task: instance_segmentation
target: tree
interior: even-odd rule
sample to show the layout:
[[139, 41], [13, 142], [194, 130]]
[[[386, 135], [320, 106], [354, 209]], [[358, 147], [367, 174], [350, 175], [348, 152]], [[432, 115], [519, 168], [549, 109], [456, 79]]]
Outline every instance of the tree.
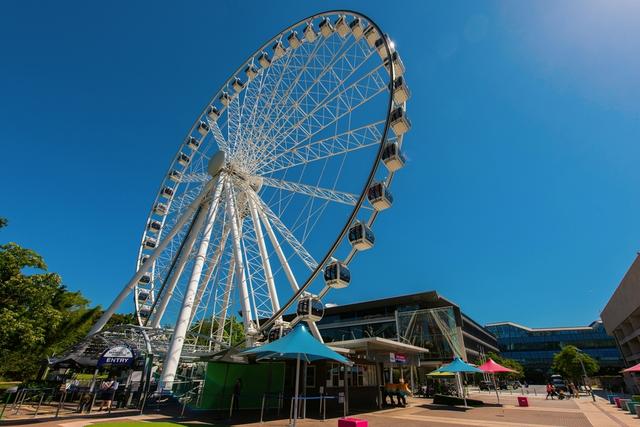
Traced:
[[[43, 359], [72, 345], [85, 335], [100, 313], [99, 307], [88, 308], [89, 301], [82, 296], [80, 292], [71, 292], [63, 285], [59, 275], [47, 271], [47, 267], [42, 257], [32, 250], [24, 248], [14, 243], [0, 244], [0, 377], [15, 379], [24, 379], [32, 377], [37, 371]], [[1, 217], [0, 226], [5, 226], [8, 222]]]
[[572, 345], [568, 345], [563, 347], [561, 351], [555, 354], [553, 359], [552, 370], [560, 374], [564, 377], [570, 379], [575, 382], [582, 382], [581, 380], [586, 372], [586, 376], [591, 376], [599, 371], [599, 364], [594, 358], [578, 350], [578, 348]]

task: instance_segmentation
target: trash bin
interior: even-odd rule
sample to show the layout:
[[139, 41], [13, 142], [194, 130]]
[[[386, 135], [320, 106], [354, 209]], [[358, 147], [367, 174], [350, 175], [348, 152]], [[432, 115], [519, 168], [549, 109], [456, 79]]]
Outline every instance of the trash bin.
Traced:
[[368, 421], [362, 419], [354, 418], [348, 417], [350, 418], [340, 418], [338, 421], [338, 427], [368, 427]]
[[516, 399], [518, 399], [518, 405], [521, 407], [528, 407], [528, 398], [523, 396], [520, 396]]

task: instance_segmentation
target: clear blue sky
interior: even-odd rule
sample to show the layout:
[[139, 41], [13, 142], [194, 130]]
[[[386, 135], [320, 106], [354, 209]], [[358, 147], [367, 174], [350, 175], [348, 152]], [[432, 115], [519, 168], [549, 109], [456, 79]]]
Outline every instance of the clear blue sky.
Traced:
[[196, 2], [53, 2], [20, 0], [0, 3], [0, 140], [3, 183], [0, 201], [0, 215], [10, 218], [10, 227], [1, 232], [0, 241], [15, 241], [40, 252], [71, 289], [81, 289], [94, 303], [107, 305], [132, 273], [140, 234], [160, 180], [185, 133], [204, 104], [242, 60], [283, 27], [313, 13], [346, 5], [371, 16], [392, 36], [403, 58], [413, 96], [408, 107], [414, 126], [405, 143], [411, 162], [394, 180], [395, 207], [376, 223], [377, 246], [353, 264], [354, 286], [331, 296], [336, 303], [436, 289], [481, 323], [508, 320], [535, 326], [586, 324], [596, 318], [640, 247], [640, 167], [640, 3], [632, 1], [441, 2], [429, 1], [399, 2], [380, 1]]

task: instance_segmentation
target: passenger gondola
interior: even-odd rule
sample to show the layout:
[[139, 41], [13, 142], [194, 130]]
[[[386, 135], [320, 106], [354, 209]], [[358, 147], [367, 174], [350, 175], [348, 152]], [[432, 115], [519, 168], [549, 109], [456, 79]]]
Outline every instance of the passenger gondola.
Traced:
[[399, 107], [392, 111], [390, 118], [390, 125], [392, 129], [397, 136], [400, 136], [407, 132], [411, 127], [411, 123], [407, 116], [404, 107]]
[[277, 322], [270, 330], [268, 336], [268, 342], [275, 341], [287, 335], [291, 330], [291, 328], [287, 322]]
[[157, 241], [156, 239], [149, 236], [147, 236], [144, 241], [144, 247], [147, 249], [154, 249], [157, 245]]
[[335, 26], [335, 28], [339, 35], [343, 38], [349, 33], [350, 29], [349, 25], [347, 23], [345, 15], [340, 15], [337, 20]]
[[398, 142], [388, 142], [383, 149], [382, 156], [382, 160], [386, 168], [391, 172], [395, 172], [405, 166], [406, 161], [405, 157], [401, 151]]
[[319, 298], [312, 296], [305, 296], [298, 302], [297, 311], [297, 316], [306, 321], [311, 321], [315, 322], [321, 320], [324, 314], [324, 307], [322, 303]]
[[210, 105], [207, 110], [207, 116], [213, 121], [217, 121], [220, 116], [220, 112], [219, 111], [215, 106], [211, 105]]
[[174, 193], [174, 191], [172, 188], [168, 187], [163, 187], [160, 194], [163, 197], [168, 199], [172, 197]]
[[299, 39], [296, 31], [290, 31], [292, 32], [288, 35], [287, 40], [292, 49], [297, 49], [302, 43], [300, 39]]
[[377, 211], [381, 211], [391, 207], [393, 201], [393, 197], [391, 193], [384, 182], [378, 182], [371, 185], [368, 190], [367, 196], [369, 201], [373, 207]]
[[368, 226], [358, 220], [357, 222], [352, 225], [349, 230], [348, 237], [350, 243], [355, 249], [360, 251], [369, 249], [374, 246], [375, 241], [375, 237], [372, 231]]
[[183, 166], [187, 166], [188, 165], [190, 161], [190, 157], [186, 154], [182, 152], [178, 155], [177, 159], [178, 163]]
[[198, 127], [198, 132], [203, 136], [204, 136], [208, 133], [210, 129], [208, 124], [202, 121], [201, 121]]
[[351, 278], [350, 272], [346, 264], [339, 261], [333, 261], [326, 266], [324, 272], [324, 276], [325, 284], [331, 288], [335, 289], [339, 289], [348, 287], [350, 282]]
[[335, 30], [329, 19], [325, 16], [320, 23], [319, 25], [320, 33], [325, 37], [329, 37], [334, 31]]
[[192, 136], [191, 136], [187, 138], [186, 145], [193, 150], [197, 150], [200, 144], [200, 141]]
[[153, 220], [149, 222], [148, 227], [147, 227], [149, 231], [157, 234], [158, 233], [159, 233], [162, 227], [161, 221]]
[[410, 91], [403, 77], [399, 76], [394, 80], [393, 87], [393, 98], [396, 103], [401, 104], [406, 102], [410, 96]]
[[309, 22], [305, 28], [303, 32], [304, 34], [304, 39], [308, 42], [313, 42], [317, 39], [317, 34], [313, 26], [313, 22]]

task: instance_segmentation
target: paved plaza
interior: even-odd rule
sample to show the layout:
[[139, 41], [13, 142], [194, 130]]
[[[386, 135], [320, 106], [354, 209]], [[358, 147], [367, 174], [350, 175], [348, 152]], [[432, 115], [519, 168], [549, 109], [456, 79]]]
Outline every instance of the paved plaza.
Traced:
[[[640, 426], [640, 418], [619, 409], [598, 397], [595, 403], [590, 397], [567, 400], [545, 400], [544, 396], [528, 395], [530, 407], [517, 407], [517, 394], [503, 393], [499, 405], [495, 395], [485, 392], [474, 392], [469, 396], [486, 402], [484, 407], [466, 409], [462, 408], [434, 405], [429, 398], [411, 398], [407, 408], [396, 408], [356, 415], [359, 418], [366, 419], [371, 427], [400, 426], [419, 426], [442, 427], [460, 426], [481, 427], [485, 426], [506, 427], [532, 427], [551, 426], [574, 427], [611, 427]], [[174, 420], [158, 414], [138, 416], [134, 411], [125, 412], [115, 411], [110, 415], [95, 413], [90, 417], [71, 417], [54, 420], [45, 415], [41, 418], [35, 419], [27, 417], [5, 419], [1, 424], [10, 425], [14, 424], [65, 427], [81, 427], [119, 420], [134, 420], [148, 422], [152, 427], [154, 422], [170, 421], [191, 426], [204, 425], [241, 425], [249, 427], [263, 426], [267, 427], [286, 426], [289, 420], [278, 420], [261, 423], [222, 423], [211, 424], [208, 419], [188, 420]], [[337, 425], [337, 418], [324, 420], [300, 420], [298, 425], [308, 427], [324, 427]]]

